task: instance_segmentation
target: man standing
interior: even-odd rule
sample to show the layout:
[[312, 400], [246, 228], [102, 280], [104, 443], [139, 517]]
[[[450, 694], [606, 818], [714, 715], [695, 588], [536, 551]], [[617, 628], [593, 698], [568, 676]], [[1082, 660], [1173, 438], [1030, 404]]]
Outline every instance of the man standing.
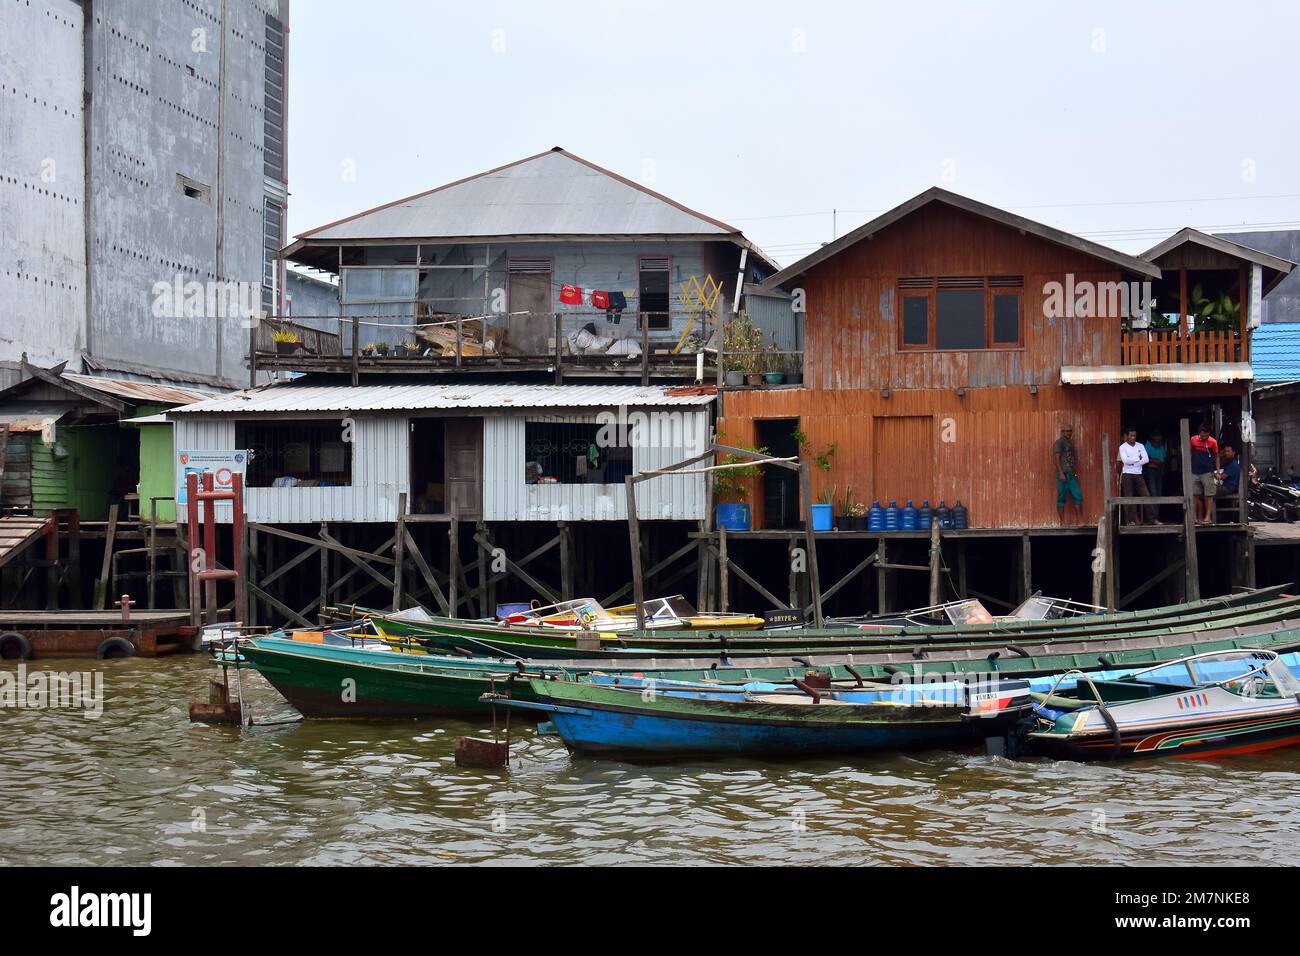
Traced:
[[1196, 520], [1198, 524], [1212, 524], [1214, 511], [1214, 497], [1216, 493], [1216, 481], [1215, 474], [1221, 467], [1219, 447], [1216, 441], [1210, 434], [1210, 426], [1208, 422], [1202, 422], [1196, 435], [1190, 439], [1190, 447], [1192, 486], [1192, 492], [1196, 502]]
[[1153, 429], [1145, 445], [1145, 449], [1149, 459], [1145, 474], [1146, 482], [1152, 496], [1157, 497], [1163, 496], [1163, 481], [1168, 452], [1168, 448], [1163, 439], [1162, 433], [1157, 429]]
[[1067, 494], [1072, 498], [1077, 513], [1077, 520], [1081, 521], [1083, 500], [1076, 472], [1077, 466], [1077, 455], [1072, 439], [1072, 425], [1067, 423], [1061, 426], [1060, 435], [1051, 448], [1057, 481], [1057, 507], [1061, 524], [1065, 525], [1065, 509]]
[[[1143, 474], [1143, 470], [1150, 460], [1145, 447], [1137, 442], [1136, 430], [1128, 427], [1125, 431], [1125, 439], [1119, 447], [1116, 462], [1119, 472], [1120, 497], [1148, 497], [1149, 493]], [[1161, 524], [1156, 518], [1153, 506], [1147, 504], [1142, 506], [1141, 516], [1136, 505], [1125, 505], [1125, 523], [1140, 525], [1144, 523]]]

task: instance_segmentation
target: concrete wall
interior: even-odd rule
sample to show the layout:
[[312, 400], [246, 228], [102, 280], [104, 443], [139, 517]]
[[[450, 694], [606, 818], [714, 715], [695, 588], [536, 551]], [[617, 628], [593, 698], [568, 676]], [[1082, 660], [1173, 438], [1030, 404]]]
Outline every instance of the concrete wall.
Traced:
[[[6, 107], [0, 114], [0, 200], [6, 213], [0, 233], [0, 307], [6, 310], [0, 337], [0, 360], [11, 370], [24, 349], [35, 362], [78, 361], [82, 350], [107, 368], [180, 380], [245, 384], [248, 331], [234, 310], [205, 308], [197, 316], [173, 302], [157, 307], [158, 284], [248, 282], [252, 302], [260, 302], [266, 256], [265, 205], [284, 196], [284, 182], [266, 177], [266, 87], [268, 14], [287, 21], [288, 0], [83, 0], [27, 0], [0, 4], [0, 80]], [[185, 195], [177, 175], [196, 185], [198, 198]], [[57, 178], [45, 180], [52, 159]], [[83, 115], [83, 81], [89, 106]]]
[[27, 351], [32, 362], [49, 365], [73, 356], [83, 346], [86, 317], [82, 79], [82, 7], [73, 0], [33, 0], [30, 4], [10, 1], [0, 4], [0, 379], [0, 388], [18, 382], [21, 354]]

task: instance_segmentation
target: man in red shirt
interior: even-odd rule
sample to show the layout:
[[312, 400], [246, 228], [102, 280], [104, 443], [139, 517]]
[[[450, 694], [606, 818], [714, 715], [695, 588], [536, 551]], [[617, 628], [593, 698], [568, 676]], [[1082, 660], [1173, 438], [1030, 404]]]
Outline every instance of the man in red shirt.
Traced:
[[1210, 424], [1203, 421], [1197, 435], [1191, 437], [1190, 444], [1192, 491], [1195, 501], [1197, 523], [1207, 524], [1213, 522], [1214, 503], [1217, 486], [1215, 474], [1221, 468], [1220, 453], [1218, 443], [1210, 434]]

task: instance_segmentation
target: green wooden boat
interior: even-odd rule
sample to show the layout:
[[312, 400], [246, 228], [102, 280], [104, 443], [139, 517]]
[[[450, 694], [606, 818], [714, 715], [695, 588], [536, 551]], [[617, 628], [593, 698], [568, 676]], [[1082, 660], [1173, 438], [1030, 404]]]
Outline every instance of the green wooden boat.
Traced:
[[900, 672], [914, 678], [938, 674], [999, 674], [1020, 677], [1154, 664], [1195, 653], [1250, 648], [1289, 650], [1300, 646], [1300, 619], [1280, 624], [1263, 624], [1194, 633], [1167, 633], [1125, 638], [1030, 642], [998, 647], [985, 643], [936, 645], [921, 659], [908, 650], [886, 648], [797, 659], [790, 656], [752, 656], [727, 659], [643, 657], [596, 663], [584, 660], [535, 661], [470, 659], [434, 655], [414, 656], [376, 650], [304, 643], [275, 638], [249, 638], [240, 642], [241, 655], [261, 672], [285, 698], [307, 717], [417, 717], [483, 714], [482, 694], [500, 692], [527, 696], [525, 675], [629, 674], [679, 680], [790, 682], [814, 669], [838, 681], [889, 680]]
[[955, 643], [998, 645], [1040, 640], [1086, 640], [1194, 632], [1271, 623], [1300, 618], [1300, 597], [1284, 597], [1243, 605], [1233, 603], [1213, 609], [1199, 607], [1188, 614], [1147, 619], [1101, 620], [1088, 625], [973, 630], [949, 628], [904, 629], [849, 633], [806, 629], [715, 633], [661, 632], [630, 634], [591, 633], [574, 635], [468, 621], [436, 619], [422, 632], [413, 630], [404, 635], [435, 651], [534, 659], [582, 659], [604, 661], [627, 657], [734, 657], [773, 654], [846, 654], [876, 648], [928, 648]]

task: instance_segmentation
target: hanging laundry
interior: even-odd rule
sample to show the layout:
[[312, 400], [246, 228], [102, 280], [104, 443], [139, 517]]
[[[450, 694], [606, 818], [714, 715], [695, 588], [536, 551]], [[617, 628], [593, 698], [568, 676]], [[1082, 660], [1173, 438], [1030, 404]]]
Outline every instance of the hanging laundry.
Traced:
[[592, 292], [592, 304], [594, 308], [601, 309], [608, 309], [610, 304], [610, 294], [606, 291], [597, 290]]
[[564, 304], [573, 305], [581, 305], [583, 301], [583, 290], [579, 287], [561, 284], [560, 302]]
[[613, 291], [609, 293], [609, 304], [606, 316], [607, 322], [614, 324], [621, 324], [621, 314], [627, 307], [627, 299], [625, 293], [621, 291]]

